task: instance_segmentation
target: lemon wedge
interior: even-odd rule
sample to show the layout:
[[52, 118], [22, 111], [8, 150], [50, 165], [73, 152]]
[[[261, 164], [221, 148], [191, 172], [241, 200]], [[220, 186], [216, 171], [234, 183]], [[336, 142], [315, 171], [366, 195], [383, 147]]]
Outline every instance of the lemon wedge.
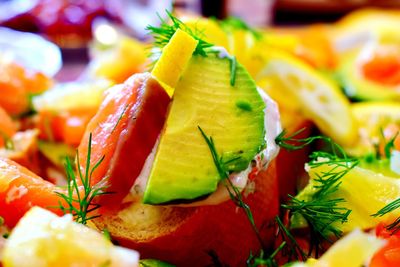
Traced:
[[172, 96], [174, 90], [173, 89], [181, 76], [192, 55], [196, 48], [198, 41], [194, 39], [191, 35], [182, 30], [178, 29], [174, 34], [167, 45], [163, 48], [162, 53], [159, 59], [156, 63], [153, 69], [152, 74], [163, 86], [167, 93]]
[[[341, 179], [341, 183], [337, 191], [331, 195], [332, 199], [342, 198], [346, 201], [339, 204], [339, 206], [349, 208], [351, 212], [346, 223], [337, 223], [335, 226], [344, 232], [350, 232], [356, 228], [367, 229], [375, 227], [378, 223], [383, 222], [387, 224], [391, 223], [400, 216], [400, 210], [395, 210], [381, 217], [374, 217], [371, 215], [376, 213], [385, 206], [400, 197], [400, 180], [392, 177], [387, 176], [359, 167], [354, 167], [345, 174]], [[299, 194], [296, 198], [300, 200], [309, 200], [315, 191], [316, 181], [320, 179], [327, 173], [331, 171], [338, 172], [345, 171], [345, 167], [326, 163], [328, 164], [322, 164], [317, 167], [309, 169], [310, 182]], [[302, 227], [304, 222], [299, 216], [292, 216], [293, 227]]]
[[368, 234], [356, 229], [332, 245], [318, 260], [314, 259], [310, 259], [305, 263], [295, 263], [290, 267], [336, 267], [340, 266], [353, 267], [367, 266], [366, 264], [370, 261], [371, 257], [381, 248], [386, 244], [385, 240], [380, 239], [371, 234]]
[[264, 67], [256, 77], [256, 81], [264, 80], [265, 83], [275, 86], [266, 92], [274, 95], [274, 90], [279, 91], [282, 98], [286, 95], [287, 102], [299, 106], [306, 117], [312, 119], [322, 132], [327, 135], [332, 137], [335, 141], [341, 144], [353, 144], [356, 139], [356, 126], [350, 108], [350, 104], [348, 100], [340, 90], [338, 86], [318, 73], [310, 66], [293, 56], [282, 51], [275, 50], [267, 55]]
[[360, 157], [370, 153], [375, 153], [376, 147], [375, 149], [376, 144], [382, 139], [382, 130], [385, 131], [386, 127], [392, 124], [400, 126], [400, 103], [389, 101], [383, 102], [365, 102], [353, 103], [351, 106], [351, 111], [356, 121], [358, 129], [358, 139], [357, 143], [349, 147], [345, 147], [346, 151], [351, 155]]
[[334, 244], [330, 248], [320, 259], [311, 266], [318, 267], [334, 267], [338, 266], [357, 267], [363, 266], [368, 262], [375, 252], [385, 245], [385, 241], [374, 236], [374, 235], [365, 233], [359, 230], [360, 229], [356, 229], [344, 237]]
[[98, 108], [103, 98], [103, 93], [113, 84], [109, 80], [103, 79], [99, 79], [95, 81], [77, 82], [70, 82], [58, 84], [56, 86], [40, 95], [33, 97], [32, 102], [33, 106], [36, 111], [66, 111], [66, 110]]
[[14, 229], [5, 244], [3, 255], [3, 267], [45, 267], [56, 266], [60, 267], [75, 266], [104, 266], [125, 267], [138, 266], [139, 256], [137, 252], [124, 248], [115, 246], [101, 234], [94, 230], [74, 222], [71, 215], [66, 215], [63, 217], [59, 217], [48, 211], [38, 207], [33, 207], [20, 221]]

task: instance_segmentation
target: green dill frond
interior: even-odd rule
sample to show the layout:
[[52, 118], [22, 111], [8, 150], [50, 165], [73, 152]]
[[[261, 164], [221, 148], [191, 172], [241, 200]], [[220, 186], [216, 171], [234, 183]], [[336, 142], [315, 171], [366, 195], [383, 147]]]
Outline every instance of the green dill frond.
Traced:
[[237, 207], [241, 208], [245, 213], [250, 223], [252, 228], [256, 235], [261, 247], [264, 247], [264, 243], [260, 235], [259, 230], [256, 225], [254, 219], [252, 212], [250, 208], [244, 201], [242, 195], [240, 191], [232, 182], [229, 178], [229, 173], [226, 165], [230, 163], [234, 160], [240, 159], [240, 157], [235, 158], [228, 161], [224, 161], [222, 157], [219, 156], [217, 151], [212, 137], [207, 136], [199, 125], [198, 128], [205, 141], [208, 146], [214, 162], [220, 177], [229, 194], [231, 199]]
[[237, 61], [235, 56], [231, 56], [229, 57], [230, 65], [230, 85], [233, 86], [235, 85], [236, 77]]
[[253, 255], [250, 251], [250, 254], [246, 262], [247, 267], [257, 267], [261, 266], [270, 267], [279, 267], [278, 263], [275, 258], [278, 253], [288, 244], [285, 241], [280, 244], [278, 248], [273, 251], [269, 256], [266, 256], [263, 250], [262, 249], [258, 255]]
[[318, 140], [322, 140], [329, 145], [332, 152], [333, 156], [337, 157], [341, 157], [348, 158], [343, 148], [332, 140], [330, 137], [320, 135], [316, 136], [313, 136], [305, 138], [299, 138], [297, 137], [307, 129], [303, 128], [288, 136], [286, 136], [288, 131], [284, 130], [275, 138], [275, 143], [282, 148], [289, 151], [293, 151], [301, 149], [309, 145]]
[[111, 132], [111, 134], [115, 131], [122, 118], [124, 117], [127, 109], [129, 105], [130, 104], [126, 104], [120, 115]]
[[285, 248], [282, 252], [282, 256], [286, 257], [287, 261], [289, 262], [293, 260], [298, 260], [305, 261], [307, 258], [307, 256], [287, 227], [285, 226], [279, 217], [280, 216], [276, 216], [275, 219], [276, 222], [278, 227], [278, 235], [280, 235], [282, 239], [286, 244]]
[[234, 30], [245, 30], [251, 32], [255, 39], [261, 39], [262, 37], [261, 33], [256, 30], [248, 25], [248, 24], [239, 18], [231, 16], [223, 20], [219, 20], [217, 21], [225, 32], [230, 33]]
[[381, 129], [381, 134], [383, 139], [384, 145], [384, 153], [387, 159], [390, 159], [391, 157], [391, 151], [395, 148], [395, 144], [394, 143], [399, 134], [399, 132], [395, 132], [397, 133], [391, 138], [387, 141], [384, 135], [382, 127]]
[[290, 211], [292, 215], [299, 214], [305, 219], [309, 226], [316, 253], [318, 253], [320, 243], [324, 240], [333, 243], [332, 236], [338, 238], [342, 236], [342, 232], [336, 225], [339, 223], [344, 223], [348, 221], [351, 210], [342, 205], [346, 200], [342, 198], [334, 198], [334, 193], [338, 191], [342, 178], [359, 163], [358, 159], [348, 157], [341, 146], [333, 142], [330, 138], [322, 136], [317, 136], [300, 139], [293, 138], [300, 132], [298, 132], [286, 138], [282, 133], [277, 139], [277, 144], [294, 150], [302, 148], [316, 140], [322, 140], [326, 142], [330, 145], [332, 152], [317, 151], [313, 152], [310, 156], [311, 161], [307, 164], [310, 169], [318, 168], [323, 165], [328, 166], [329, 170], [317, 174], [313, 181], [313, 193], [308, 200], [302, 200], [290, 195], [290, 199], [288, 203], [281, 206]]
[[[385, 206], [377, 212], [376, 213], [371, 215], [371, 216], [376, 217], [381, 217], [396, 210], [400, 208], [400, 198], [393, 201]], [[400, 229], [400, 217], [399, 217], [392, 223], [386, 226], [386, 229], [393, 232], [394, 233], [398, 232]]]
[[[91, 168], [91, 155], [92, 133], [89, 136], [88, 152], [87, 156], [85, 173], [82, 173], [79, 163], [79, 156], [76, 152], [78, 165], [78, 175], [76, 175], [74, 170], [73, 165], [68, 157], [66, 158], [65, 169], [67, 176], [67, 193], [55, 192], [61, 199], [58, 208], [62, 210], [65, 213], [69, 213], [73, 215], [76, 222], [86, 225], [87, 222], [100, 216], [101, 215], [92, 215], [94, 211], [100, 208], [99, 204], [93, 202], [95, 198], [101, 195], [107, 194], [110, 192], [105, 192], [106, 187], [97, 185], [91, 185], [92, 174], [104, 160], [104, 156], [96, 163]], [[67, 205], [66, 207], [63, 203], [63, 200]], [[80, 183], [77, 182], [79, 178]]]
[[159, 16], [161, 23], [159, 27], [148, 25], [146, 28], [153, 37], [155, 46], [161, 49], [167, 44], [177, 30], [180, 29], [184, 31], [190, 35], [198, 41], [195, 51], [192, 53], [195, 55], [207, 56], [207, 49], [213, 46], [213, 44], [211, 44], [202, 39], [202, 34], [199, 30], [195, 29], [193, 30], [187, 26], [180, 20], [173, 15], [168, 11], [166, 12], [171, 22], [170, 24]]

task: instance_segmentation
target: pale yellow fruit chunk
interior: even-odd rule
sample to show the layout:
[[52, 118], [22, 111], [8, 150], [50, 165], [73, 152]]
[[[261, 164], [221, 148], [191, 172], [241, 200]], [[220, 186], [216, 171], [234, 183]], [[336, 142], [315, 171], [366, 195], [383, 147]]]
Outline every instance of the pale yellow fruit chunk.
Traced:
[[167, 45], [163, 48], [162, 53], [159, 59], [155, 65], [152, 74], [164, 87], [164, 88], [171, 97], [173, 93], [173, 89], [177, 83], [189, 61], [191, 58], [193, 53], [197, 47], [198, 41], [194, 39], [191, 35], [182, 30], [178, 29], [172, 37]]
[[385, 240], [380, 239], [371, 234], [368, 234], [356, 229], [332, 245], [318, 260], [314, 259], [310, 259], [305, 263], [294, 263], [291, 267], [337, 267], [341, 266], [352, 267], [368, 266], [368, 263], [373, 255], [385, 244]]
[[[349, 232], [357, 228], [368, 229], [375, 227], [378, 223], [383, 222], [387, 224], [391, 223], [397, 219], [400, 215], [400, 210], [395, 210], [381, 217], [376, 217], [370, 216], [376, 213], [385, 206], [400, 197], [400, 180], [396, 178], [383, 175], [376, 172], [358, 167], [354, 167], [345, 174], [340, 180], [340, 184], [337, 191], [331, 195], [332, 199], [342, 198], [346, 201], [337, 206], [349, 208], [351, 212], [348, 218], [348, 222], [343, 223], [337, 222], [335, 226], [345, 232]], [[302, 200], [309, 200], [316, 190], [314, 185], [321, 185], [315, 181], [322, 177], [326, 177], [325, 173], [337, 173], [345, 171], [345, 167], [327, 163], [309, 170], [310, 182], [296, 198]], [[301, 227], [303, 223], [299, 215], [292, 217], [293, 227]]]
[[352, 144], [356, 141], [357, 134], [355, 121], [350, 110], [350, 105], [349, 101], [336, 84], [327, 79], [305, 63], [288, 53], [276, 50], [267, 55], [264, 67], [259, 73], [256, 78], [256, 82], [265, 79], [274, 86], [268, 93], [273, 90], [280, 91], [280, 95], [286, 95], [287, 100], [295, 105], [299, 105], [304, 115], [312, 120], [323, 133], [331, 137], [337, 142], [343, 145]]
[[96, 266], [131, 267], [138, 266], [139, 255], [135, 251], [120, 247], [115, 246], [100, 233], [83, 225], [73, 222], [71, 214], [63, 217], [59, 217], [51, 212], [38, 207], [33, 207], [20, 221], [14, 229], [6, 242], [3, 255], [3, 267], [49, 267], [53, 266], [62, 267], [92, 267]]
[[339, 266], [354, 267], [358, 267], [363, 266], [368, 262], [375, 252], [381, 248], [385, 243], [385, 241], [371, 234], [368, 234], [356, 229], [335, 243], [319, 260], [310, 266], [319, 267], [335, 267]]

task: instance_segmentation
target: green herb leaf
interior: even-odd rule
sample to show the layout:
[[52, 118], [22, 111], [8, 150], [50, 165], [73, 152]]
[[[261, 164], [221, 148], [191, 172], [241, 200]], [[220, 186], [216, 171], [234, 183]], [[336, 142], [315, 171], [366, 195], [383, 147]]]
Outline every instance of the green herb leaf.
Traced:
[[278, 233], [281, 237], [283, 241], [287, 244], [282, 252], [283, 256], [286, 256], [288, 262], [292, 261], [293, 260], [300, 260], [305, 261], [307, 258], [307, 256], [294, 237], [289, 230], [283, 223], [279, 217], [280, 216], [276, 216], [275, 219], [276, 222], [278, 227]]
[[274, 251], [267, 258], [263, 250], [260, 251], [259, 255], [252, 255], [252, 253], [250, 253], [249, 257], [246, 262], [247, 266], [248, 267], [258, 267], [262, 266], [269, 267], [277, 267], [279, 266], [275, 258], [278, 253], [286, 246], [286, 242], [285, 241], [280, 244], [278, 248]]
[[[67, 193], [55, 192], [61, 199], [58, 208], [62, 210], [65, 213], [70, 213], [73, 215], [76, 222], [86, 225], [87, 222], [100, 216], [101, 215], [90, 215], [101, 206], [98, 204], [92, 201], [98, 196], [111, 193], [105, 191], [107, 187], [98, 185], [91, 185], [92, 174], [102, 162], [104, 160], [104, 156], [95, 164], [91, 168], [91, 156], [92, 134], [90, 134], [89, 137], [88, 152], [87, 156], [85, 174], [81, 172], [80, 166], [78, 166], [78, 176], [75, 175], [73, 166], [68, 156], [66, 159], [65, 169], [67, 174]], [[76, 152], [78, 165], [79, 165], [79, 156]], [[63, 201], [68, 205], [64, 207]], [[80, 182], [81, 185], [78, 184], [78, 178]]]
[[233, 86], [235, 85], [236, 77], [236, 71], [237, 65], [237, 61], [235, 56], [229, 56], [230, 66], [230, 85]]
[[170, 40], [178, 28], [191, 35], [192, 37], [198, 41], [197, 47], [193, 53], [195, 55], [207, 56], [207, 49], [214, 45], [204, 41], [201, 37], [202, 33], [196, 29], [192, 30], [181, 21], [170, 13], [171, 12], [167, 11], [166, 12], [172, 24], [171, 25], [166, 21], [159, 16], [161, 23], [159, 27], [152, 26], [150, 25], [145, 28], [147, 29], [154, 38], [154, 42], [155, 46], [162, 49]]
[[[377, 217], [381, 217], [398, 209], [399, 207], [400, 209], [400, 198], [398, 199], [397, 199], [388, 204], [377, 212], [370, 216]], [[400, 217], [399, 217], [392, 223], [386, 226], [386, 229], [393, 232], [394, 233], [398, 232], [400, 229]]]
[[333, 194], [338, 190], [341, 183], [341, 179], [352, 169], [359, 164], [359, 160], [348, 157], [342, 147], [332, 141], [329, 137], [321, 136], [316, 136], [305, 138], [295, 138], [295, 136], [305, 130], [303, 129], [285, 138], [285, 132], [282, 132], [276, 139], [276, 143], [283, 148], [290, 150], [294, 150], [303, 148], [316, 140], [323, 140], [330, 146], [331, 152], [319, 151], [313, 152], [310, 156], [311, 161], [308, 164], [309, 168], [313, 169], [325, 164], [331, 168], [327, 171], [319, 174], [313, 182], [314, 192], [309, 200], [301, 200], [293, 196], [289, 195], [290, 199], [288, 203], [281, 206], [290, 211], [292, 215], [299, 214], [306, 220], [310, 228], [311, 234], [311, 249], [315, 248], [316, 254], [318, 254], [320, 243], [324, 240], [332, 242], [331, 236], [338, 238], [342, 235], [342, 231], [334, 224], [347, 222], [349, 216], [352, 211], [340, 205], [346, 201], [342, 198], [332, 198]]
[[227, 189], [230, 196], [235, 205], [243, 209], [252, 227], [253, 231], [254, 231], [261, 246], [264, 248], [264, 244], [254, 220], [250, 207], [245, 203], [242, 196], [240, 191], [232, 182], [229, 178], [229, 173], [226, 166], [227, 163], [231, 163], [234, 159], [230, 159], [229, 162], [224, 162], [223, 158], [219, 156], [212, 138], [207, 136], [199, 125], [198, 128], [206, 142], [208, 146], [212, 156], [213, 160], [218, 171], [220, 177], [223, 183]]

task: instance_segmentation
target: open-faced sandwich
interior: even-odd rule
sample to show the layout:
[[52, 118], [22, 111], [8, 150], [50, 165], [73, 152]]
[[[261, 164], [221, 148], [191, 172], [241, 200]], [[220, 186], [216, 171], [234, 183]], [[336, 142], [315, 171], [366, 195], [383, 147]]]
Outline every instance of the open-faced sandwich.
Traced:
[[[38, 71], [0, 57], [0, 127], [0, 253], [3, 266], [232, 266], [267, 267], [284, 265], [295, 266], [399, 266], [400, 136], [400, 105], [397, 101], [398, 73], [398, 40], [391, 25], [398, 20], [399, 14], [380, 10], [367, 10], [354, 13], [335, 24], [309, 26], [296, 29], [280, 29], [254, 30], [238, 19], [230, 18], [222, 21], [189, 17], [179, 19], [169, 13], [159, 27], [148, 26], [154, 40], [153, 46], [122, 35], [115, 44], [101, 47], [79, 80], [66, 83], [59, 83]], [[371, 25], [371, 33], [366, 35], [363, 24]], [[380, 18], [378, 25], [370, 22], [375, 18]], [[354, 99], [372, 101], [354, 103]]]

